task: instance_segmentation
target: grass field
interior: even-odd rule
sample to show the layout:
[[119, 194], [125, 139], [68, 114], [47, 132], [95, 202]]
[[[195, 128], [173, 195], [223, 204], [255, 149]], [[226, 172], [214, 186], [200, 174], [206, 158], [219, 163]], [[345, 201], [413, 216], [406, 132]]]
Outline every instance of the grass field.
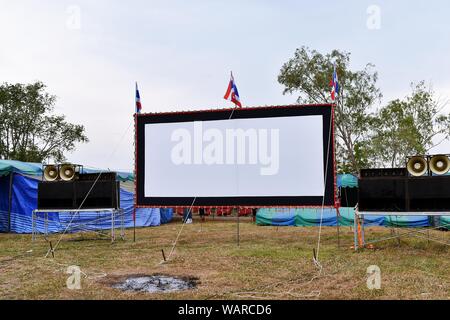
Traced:
[[[0, 234], [0, 299], [7, 299], [450, 299], [450, 254], [448, 245], [428, 241], [426, 235], [404, 237], [400, 242], [393, 240], [377, 243], [374, 249], [355, 252], [349, 248], [353, 243], [353, 231], [348, 227], [340, 227], [340, 247], [338, 247], [336, 228], [323, 228], [319, 257], [322, 267], [321, 274], [312, 261], [313, 249], [317, 245], [318, 228], [272, 227], [259, 227], [247, 221], [240, 224], [241, 246], [237, 248], [236, 237], [236, 223], [229, 221], [212, 221], [201, 224], [197, 221], [192, 225], [184, 226], [171, 259], [163, 264], [161, 248], [168, 255], [181, 227], [181, 223], [173, 223], [156, 228], [138, 229], [135, 244], [132, 230], [127, 230], [125, 241], [118, 240], [113, 244], [95, 234], [66, 235], [55, 253], [55, 258], [44, 258], [49, 246], [42, 236], [33, 244], [30, 236]], [[159, 294], [127, 293], [111, 288], [112, 284], [131, 275], [148, 275], [163, 274], [194, 278], [198, 279], [198, 289], [189, 291]], [[81, 290], [70, 290], [66, 288], [67, 268], [71, 265], [78, 265], [83, 273]], [[381, 290], [368, 290], [366, 283], [367, 278], [366, 269], [372, 264], [381, 267]], [[368, 228], [366, 232], [366, 239], [374, 239], [392, 235], [389, 228]], [[433, 231], [430, 235], [449, 242], [450, 232]], [[53, 244], [59, 239], [57, 234], [50, 237]]]

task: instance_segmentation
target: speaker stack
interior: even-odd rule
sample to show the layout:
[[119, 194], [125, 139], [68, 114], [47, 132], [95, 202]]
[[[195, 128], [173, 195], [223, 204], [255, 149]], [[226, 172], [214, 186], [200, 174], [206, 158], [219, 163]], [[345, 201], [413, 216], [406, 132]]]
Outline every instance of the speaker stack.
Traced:
[[120, 184], [117, 180], [117, 174], [113, 172], [90, 174], [82, 174], [82, 166], [70, 164], [61, 164], [59, 165], [45, 165], [43, 172], [43, 181], [39, 182], [38, 187], [38, 210], [66, 210], [89, 209], [120, 209]]
[[429, 155], [425, 156], [415, 156], [407, 158], [406, 168], [372, 169], [361, 170], [359, 181], [359, 192], [358, 196], [359, 210], [365, 212], [446, 212], [450, 211], [450, 176], [446, 174], [450, 171], [450, 162], [449, 155]]

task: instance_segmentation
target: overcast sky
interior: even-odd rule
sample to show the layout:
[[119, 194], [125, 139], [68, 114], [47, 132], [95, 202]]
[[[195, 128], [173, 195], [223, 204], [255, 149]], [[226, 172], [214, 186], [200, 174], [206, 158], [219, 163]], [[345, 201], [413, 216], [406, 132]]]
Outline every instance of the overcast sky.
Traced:
[[[68, 158], [72, 162], [103, 168], [131, 170], [133, 166], [133, 138], [132, 115], [134, 111], [134, 82], [139, 81], [144, 112], [171, 111], [225, 107], [231, 105], [222, 99], [229, 80], [229, 71], [233, 69], [243, 104], [252, 106], [295, 103], [296, 96], [283, 96], [282, 89], [277, 80], [280, 68], [294, 53], [295, 49], [305, 45], [324, 53], [337, 49], [352, 52], [352, 68], [359, 69], [369, 62], [374, 63], [379, 74], [379, 85], [386, 101], [407, 95], [410, 81], [425, 80], [432, 85], [438, 95], [446, 98], [450, 98], [450, 3], [446, 1], [324, 1], [218, 1], [121, 1], [117, 0], [51, 1], [0, 0], [0, 82], [25, 83], [39, 80], [48, 85], [48, 91], [58, 97], [57, 112], [65, 114], [69, 121], [85, 125], [91, 143], [79, 146]], [[450, 153], [450, 142], [435, 151]]]

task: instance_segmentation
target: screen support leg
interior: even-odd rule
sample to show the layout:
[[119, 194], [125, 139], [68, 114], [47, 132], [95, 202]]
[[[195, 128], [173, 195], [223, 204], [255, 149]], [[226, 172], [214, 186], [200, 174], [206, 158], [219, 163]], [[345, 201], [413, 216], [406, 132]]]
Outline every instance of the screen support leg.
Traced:
[[111, 242], [113, 243], [115, 240], [115, 222], [114, 224], [115, 216], [115, 210], [112, 210], [111, 213], [111, 220], [112, 218], [111, 225]]
[[34, 209], [32, 212], [32, 242], [36, 241], [35, 240], [35, 222], [36, 216], [35, 218], [36, 213]]
[[336, 211], [337, 227], [337, 238], [338, 248], [340, 248], [340, 224], [339, 220], [340, 216], [339, 206], [336, 206]]
[[237, 246], [240, 247], [240, 221], [239, 206], [237, 209]]
[[124, 219], [125, 219], [124, 214], [124, 210], [122, 209], [120, 209], [121, 219], [121, 239], [124, 240], [125, 240], [125, 236]]

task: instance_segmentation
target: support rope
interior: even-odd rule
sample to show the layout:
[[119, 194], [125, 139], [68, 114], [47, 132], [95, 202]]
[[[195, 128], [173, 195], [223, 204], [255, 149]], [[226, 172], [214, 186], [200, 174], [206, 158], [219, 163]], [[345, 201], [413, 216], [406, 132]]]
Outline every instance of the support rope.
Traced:
[[321, 266], [319, 258], [320, 248], [321, 236], [323, 221], [324, 208], [325, 204], [325, 199], [327, 187], [328, 180], [327, 178], [328, 176], [329, 158], [331, 146], [332, 131], [333, 119], [333, 115], [331, 115], [330, 118], [329, 135], [328, 140], [327, 157], [325, 173], [324, 184], [324, 192], [322, 202], [321, 213], [319, 229], [317, 246], [314, 258], [313, 257], [314, 264], [318, 267], [320, 271], [319, 270], [320, 274], [322, 270], [322, 264]]

